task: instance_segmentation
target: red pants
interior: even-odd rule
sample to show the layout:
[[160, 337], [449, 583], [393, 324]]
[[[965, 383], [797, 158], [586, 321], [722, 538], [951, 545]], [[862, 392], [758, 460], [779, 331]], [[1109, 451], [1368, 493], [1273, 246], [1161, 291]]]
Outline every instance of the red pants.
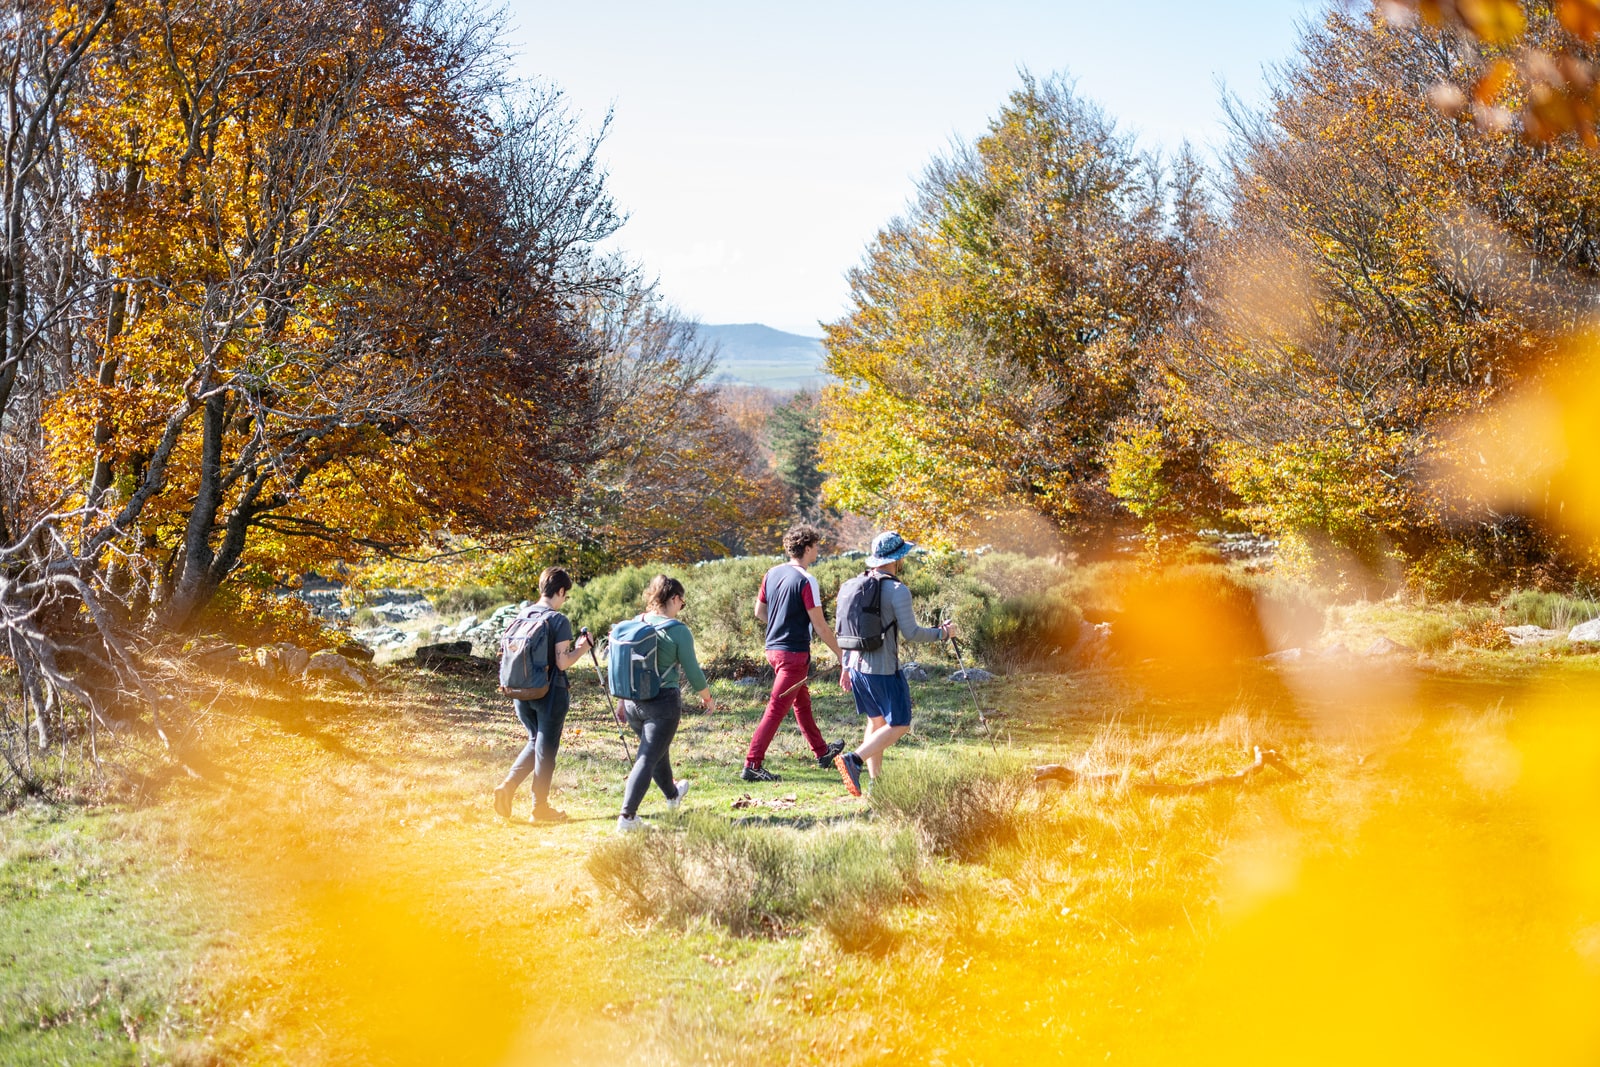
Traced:
[[808, 684], [800, 684], [808, 675], [810, 664], [810, 653], [767, 650], [766, 658], [776, 671], [772, 692], [764, 714], [754, 733], [747, 754], [747, 765], [759, 766], [788, 711], [792, 705], [798, 723], [814, 753], [820, 757], [828, 748], [813, 718]]

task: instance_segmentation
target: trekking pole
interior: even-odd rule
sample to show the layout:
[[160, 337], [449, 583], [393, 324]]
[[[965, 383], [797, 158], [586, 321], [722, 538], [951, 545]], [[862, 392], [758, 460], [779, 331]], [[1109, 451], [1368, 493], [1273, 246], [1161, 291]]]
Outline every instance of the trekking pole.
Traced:
[[986, 738], [990, 741], [992, 752], [997, 755], [998, 751], [993, 735], [993, 729], [984, 713], [976, 693], [969, 670], [966, 666], [961, 650], [960, 642], [953, 633], [948, 636], [956, 655], [958, 664], [975, 708], [979, 722], [984, 728]]
[[[598, 663], [594, 642], [592, 638], [588, 648], [601, 690], [605, 693], [609, 701], [616, 701], [610, 693], [608, 684]], [[624, 747], [625, 753], [630, 764], [634, 762], [635, 758], [627, 741], [625, 731], [619, 731], [619, 739]], [[590, 632], [587, 627], [581, 627], [579, 633], [583, 636], [589, 636]], [[616, 720], [615, 704], [611, 703], [612, 718]]]

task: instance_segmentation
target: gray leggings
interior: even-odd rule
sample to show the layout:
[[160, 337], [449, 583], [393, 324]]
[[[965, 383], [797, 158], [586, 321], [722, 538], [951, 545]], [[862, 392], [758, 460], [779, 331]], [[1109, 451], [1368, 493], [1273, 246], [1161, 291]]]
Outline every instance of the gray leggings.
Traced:
[[658, 697], [649, 701], [624, 701], [627, 723], [640, 738], [637, 757], [626, 781], [621, 815], [630, 818], [635, 816], [652, 780], [657, 784], [668, 799], [675, 799], [677, 795], [668, 751], [681, 719], [681, 698], [678, 688], [664, 689]]

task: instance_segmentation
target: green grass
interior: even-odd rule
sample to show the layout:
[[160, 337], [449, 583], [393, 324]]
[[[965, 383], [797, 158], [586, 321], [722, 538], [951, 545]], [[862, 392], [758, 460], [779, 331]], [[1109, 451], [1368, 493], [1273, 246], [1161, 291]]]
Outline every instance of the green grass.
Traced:
[[160, 816], [150, 813], [88, 813], [33, 804], [0, 821], [0, 1064], [137, 1064], [178, 1051], [196, 1028], [194, 967], [215, 931], [183, 868], [183, 857], [168, 850]]
[[[688, 713], [672, 750], [677, 774], [695, 783], [681, 817], [653, 789], [641, 809], [651, 833], [616, 837], [624, 749], [590, 678], [577, 684], [552, 798], [574, 821], [554, 828], [496, 819], [487, 795], [523, 744], [521, 729], [489, 683], [389, 668], [379, 693], [294, 695], [235, 685], [218, 701], [201, 734], [200, 777], [171, 776], [137, 808], [22, 808], [1, 818], [6, 898], [0, 976], [3, 1063], [324, 1064], [1066, 1062], [1132, 1058], [1158, 1036], [1180, 1046], [1210, 1019], [1238, 1024], [1249, 999], [1213, 1005], [1204, 990], [1260, 987], [1304, 958], [1326, 962], [1339, 943], [1352, 944], [1388, 971], [1353, 970], [1361, 988], [1406, 969], [1335, 909], [1316, 913], [1333, 940], [1300, 928], [1271, 966], [1203, 981], [1299, 883], [1315, 888], [1369, 852], [1371, 827], [1395, 829], [1413, 867], [1481, 838], [1468, 880], [1450, 867], [1451, 905], [1494, 889], [1482, 870], [1518, 869], [1529, 881], [1470, 913], [1482, 936], [1533, 944], [1553, 930], [1574, 945], [1563, 908], [1519, 850], [1572, 847], [1527, 814], [1543, 793], [1515, 794], [1513, 714], [1534, 700], [1529, 680], [1541, 667], [1586, 685], [1593, 660], [1553, 661], [1519, 653], [1448, 653], [1420, 669], [1410, 661], [1276, 670], [1252, 662], [1205, 678], [1152, 665], [1012, 677], [978, 692], [996, 727], [993, 752], [965, 687], [937, 680], [915, 686], [916, 730], [890, 751], [870, 799], [851, 799], [786, 723], [767, 760], [784, 781], [756, 786], [736, 776], [767, 693], [717, 681], [718, 713]], [[1237, 772], [1256, 744], [1274, 747], [1307, 776], [1297, 782], [1266, 771], [1245, 788], [1151, 796], [1136, 785]], [[813, 684], [819, 722], [828, 739], [860, 736], [849, 698], [827, 678]], [[1111, 777], [1094, 785], [1033, 789], [1023, 768], [1056, 762]], [[1338, 620], [1375, 631], [1411, 618], [1396, 604]], [[1373, 929], [1427, 919], [1404, 894], [1395, 913], [1356, 916]], [[1256, 1018], [1210, 1048], [1215, 1052], [1278, 1025]], [[1377, 886], [1413, 885], [1385, 867]]]

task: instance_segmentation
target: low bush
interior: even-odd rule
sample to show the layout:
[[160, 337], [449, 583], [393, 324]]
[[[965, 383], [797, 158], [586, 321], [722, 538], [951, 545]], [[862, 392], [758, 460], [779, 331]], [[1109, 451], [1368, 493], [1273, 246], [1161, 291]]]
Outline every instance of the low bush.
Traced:
[[886, 944], [890, 936], [886, 912], [896, 904], [921, 895], [923, 858], [914, 837], [905, 831], [884, 833], [864, 828], [814, 830], [810, 832], [737, 823], [706, 815], [689, 815], [660, 829], [608, 839], [596, 848], [586, 863], [591, 876], [635, 914], [680, 926], [702, 918], [741, 936], [782, 936], [812, 925], [824, 927], [847, 951], [871, 950]]
[[[481, 613], [503, 604], [525, 598], [515, 595], [515, 591], [505, 586], [469, 583], [441, 589], [423, 590], [440, 614]], [[536, 588], [527, 599], [535, 599], [539, 596]]]
[[1015, 841], [1019, 831], [1020, 807], [1032, 780], [1016, 762], [1001, 758], [970, 755], [955, 758], [942, 752], [937, 758], [914, 757], [895, 760], [873, 784], [871, 807], [878, 815], [913, 827], [927, 849], [935, 854], [965, 861], [980, 860], [994, 847]]
[[1540, 590], [1521, 590], [1508, 594], [1499, 603], [1507, 625], [1536, 625], [1548, 629], [1564, 630], [1600, 615], [1600, 602]]

